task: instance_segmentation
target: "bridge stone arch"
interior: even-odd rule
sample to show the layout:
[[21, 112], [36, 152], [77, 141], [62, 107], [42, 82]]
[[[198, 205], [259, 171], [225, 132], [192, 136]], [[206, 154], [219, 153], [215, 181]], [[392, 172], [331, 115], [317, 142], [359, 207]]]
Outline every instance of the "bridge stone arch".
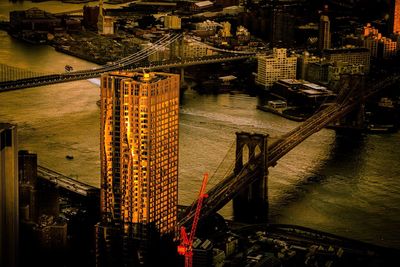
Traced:
[[240, 132], [236, 132], [236, 157], [234, 173], [238, 175], [246, 163], [244, 155], [245, 149], [248, 148], [248, 162], [252, 162], [258, 154], [261, 159], [261, 163], [257, 166], [259, 178], [256, 181], [239, 191], [238, 195], [233, 198], [234, 220], [249, 223], [257, 223], [266, 222], [268, 218], [268, 185], [267, 181], [268, 173], [267, 164], [268, 154], [267, 147], [268, 149], [267, 141], [268, 135], [254, 133]]
[[244, 144], [241, 150], [241, 155], [238, 155], [238, 157], [241, 156], [242, 162], [242, 164], [246, 164], [250, 159], [250, 152], [249, 148], [247, 144]]

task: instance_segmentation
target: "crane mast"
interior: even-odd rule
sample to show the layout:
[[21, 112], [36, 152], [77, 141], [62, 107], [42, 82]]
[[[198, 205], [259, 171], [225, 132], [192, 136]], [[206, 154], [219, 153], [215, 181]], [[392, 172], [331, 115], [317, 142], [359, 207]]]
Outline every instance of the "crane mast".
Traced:
[[202, 206], [203, 200], [208, 196], [205, 192], [206, 185], [208, 180], [208, 175], [206, 172], [203, 177], [202, 185], [200, 190], [195, 213], [192, 224], [191, 230], [188, 237], [186, 230], [184, 226], [181, 226], [180, 233], [181, 242], [178, 248], [178, 253], [185, 256], [185, 267], [192, 267], [193, 247], [193, 241], [195, 234]]

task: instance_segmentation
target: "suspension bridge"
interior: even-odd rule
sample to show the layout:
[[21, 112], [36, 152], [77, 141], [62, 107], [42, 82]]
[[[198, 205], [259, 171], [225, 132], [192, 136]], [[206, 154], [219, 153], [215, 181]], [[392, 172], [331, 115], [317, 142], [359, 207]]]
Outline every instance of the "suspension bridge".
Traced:
[[[248, 213], [250, 209], [264, 209], [265, 216], [267, 217], [268, 200], [267, 175], [269, 167], [275, 166], [280, 159], [303, 141], [329, 124], [336, 123], [342, 118], [355, 110], [363, 104], [367, 98], [373, 95], [379, 91], [400, 81], [400, 76], [394, 75], [388, 77], [364, 91], [364, 77], [359, 77], [359, 79], [349, 80], [343, 84], [340, 92], [337, 97], [335, 102], [323, 106], [318, 112], [294, 129], [287, 133], [268, 145], [267, 142], [268, 136], [261, 134], [237, 133], [236, 148], [236, 157], [229, 170], [225, 171], [226, 175], [223, 177], [218, 177], [219, 182], [215, 185], [207, 192], [208, 198], [203, 200], [203, 205], [200, 217], [205, 218], [217, 212], [231, 200], [238, 201], [247, 202], [247, 209], [242, 209], [246, 215], [240, 217], [254, 216]], [[187, 208], [179, 223], [180, 226], [188, 226], [194, 218], [197, 201]], [[248, 152], [247, 164], [243, 160], [243, 151], [246, 146], [248, 147]], [[226, 156], [232, 153], [231, 149]], [[263, 220], [260, 216], [259, 220]], [[225, 166], [230, 165], [225, 163]]]
[[39, 77], [49, 75], [53, 74], [52, 73], [48, 73], [36, 72], [29, 70], [15, 67], [4, 64], [0, 64], [0, 83], [10, 81], [16, 79], [14, 78], [21, 79], [26, 79]]
[[98, 77], [103, 73], [107, 72], [120, 70], [125, 71], [136, 71], [144, 69], [153, 70], [176, 67], [185, 67], [195, 65], [215, 63], [240, 60], [255, 56], [256, 52], [241, 51], [237, 51], [221, 49], [205, 44], [190, 37], [185, 36], [185, 38], [198, 45], [218, 53], [217, 55], [191, 58], [174, 58], [167, 60], [151, 62], [148, 61], [149, 56], [153, 55], [161, 49], [165, 48], [176, 42], [180, 42], [183, 38], [183, 34], [166, 34], [151, 45], [131, 55], [110, 63], [94, 68], [86, 70], [73, 71], [64, 73], [40, 75], [18, 75], [20, 72], [14, 72], [14, 76], [10, 73], [7, 80], [0, 81], [0, 92], [40, 86], [59, 83], [88, 79]]

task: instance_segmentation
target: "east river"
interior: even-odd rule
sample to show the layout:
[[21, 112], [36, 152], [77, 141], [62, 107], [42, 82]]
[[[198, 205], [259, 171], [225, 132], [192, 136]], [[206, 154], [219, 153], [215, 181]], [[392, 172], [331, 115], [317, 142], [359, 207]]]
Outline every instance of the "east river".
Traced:
[[[352, 137], [337, 135], [334, 131], [324, 129], [306, 140], [279, 161], [277, 166], [269, 170], [270, 221], [274, 223], [284, 223], [300, 225], [372, 243], [400, 249], [400, 133]], [[95, 102], [99, 99], [99, 88], [95, 81], [86, 80], [0, 93], [0, 121], [18, 124], [19, 148], [37, 153], [40, 164], [94, 186], [99, 186], [99, 109]], [[199, 190], [203, 172], [208, 172], [212, 175], [235, 141], [235, 131], [245, 131], [269, 134], [273, 139], [296, 127], [297, 123], [256, 109], [257, 97], [241, 94], [202, 95], [190, 89], [181, 95], [180, 118], [179, 183], [179, 204], [190, 204], [195, 198]], [[28, 45], [12, 38], [0, 30], [0, 63], [40, 72], [62, 72], [67, 63], [77, 69], [93, 68], [94, 64], [57, 52], [52, 47]], [[49, 11], [57, 11], [69, 8], [73, 9], [77, 6], [56, 2], [34, 3], [24, 2], [16, 5], [20, 9], [38, 6]], [[0, 7], [1, 16], [7, 17], [6, 11], [13, 8], [12, 4], [1, 2]], [[231, 218], [232, 211], [229, 205], [220, 212], [227, 218]], [[66, 160], [66, 155], [74, 155], [74, 160]], [[210, 181], [209, 187], [218, 182], [215, 178]]]

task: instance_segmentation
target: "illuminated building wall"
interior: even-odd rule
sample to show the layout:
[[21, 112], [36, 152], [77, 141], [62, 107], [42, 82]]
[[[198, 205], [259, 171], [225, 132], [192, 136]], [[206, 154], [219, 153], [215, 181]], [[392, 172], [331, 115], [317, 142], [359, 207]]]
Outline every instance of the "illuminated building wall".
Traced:
[[390, 17], [391, 15], [392, 32], [395, 33], [400, 33], [400, 0], [391, 0], [391, 12]]
[[17, 266], [17, 261], [19, 224], [18, 187], [18, 165], [17, 142], [17, 126], [6, 123], [0, 123], [0, 237], [0, 266], [15, 267]]
[[161, 234], [173, 233], [176, 229], [177, 223], [178, 185], [178, 126], [179, 92], [179, 75], [163, 73], [112, 72], [108, 74], [104, 74], [101, 79], [101, 209], [103, 216], [103, 225], [120, 226], [124, 236], [146, 242], [149, 235], [147, 226], [153, 226]]
[[181, 29], [181, 18], [177, 16], [173, 15], [169, 15], [164, 17], [164, 27], [168, 29]]
[[397, 40], [393, 40], [389, 38], [382, 36], [382, 34], [368, 23], [364, 28], [362, 36], [363, 40], [363, 47], [369, 49], [372, 57], [384, 58], [388, 58], [394, 56], [398, 49], [398, 45]]
[[256, 83], [261, 85], [265, 87], [269, 87], [273, 85], [273, 83], [281, 79], [295, 79], [296, 77], [297, 57], [293, 55], [287, 57], [287, 50], [284, 48], [273, 48], [273, 55], [259, 55], [257, 58], [258, 62]]

